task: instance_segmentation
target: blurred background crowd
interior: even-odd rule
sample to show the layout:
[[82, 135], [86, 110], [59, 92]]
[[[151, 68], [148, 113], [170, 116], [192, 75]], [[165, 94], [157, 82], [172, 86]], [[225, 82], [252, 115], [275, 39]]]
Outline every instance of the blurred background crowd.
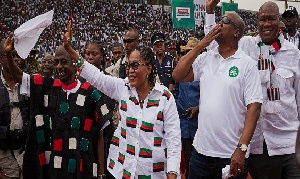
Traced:
[[[78, 47], [78, 52], [82, 53], [86, 42], [92, 38], [98, 38], [103, 44], [107, 51], [110, 51], [110, 47], [116, 42], [122, 43], [122, 39], [126, 29], [133, 27], [139, 30], [141, 34], [140, 38], [142, 44], [150, 45], [150, 39], [154, 32], [160, 31], [165, 34], [167, 41], [172, 41], [177, 42], [181, 40], [187, 41], [190, 37], [199, 35], [204, 27], [197, 27], [195, 31], [187, 29], [173, 29], [171, 13], [169, 8], [161, 6], [155, 8], [151, 5], [129, 4], [125, 4], [109, 2], [97, 2], [92, 0], [78, 1], [50, 1], [50, 3], [42, 1], [16, 1], [8, 0], [0, 4], [1, 7], [0, 16], [1, 39], [7, 37], [8, 33], [20, 26], [21, 24], [34, 17], [53, 9], [55, 10], [54, 17], [52, 25], [43, 32], [35, 48], [39, 52], [36, 54], [39, 60], [47, 53], [53, 54], [57, 46], [62, 43], [62, 35], [66, 27], [66, 22], [71, 16], [73, 21], [73, 33], [75, 46]], [[257, 32], [256, 21], [257, 23], [257, 13], [248, 11], [240, 10], [239, 14], [246, 22], [246, 33]], [[221, 12], [221, 8], [217, 7], [216, 15], [220, 18]]]

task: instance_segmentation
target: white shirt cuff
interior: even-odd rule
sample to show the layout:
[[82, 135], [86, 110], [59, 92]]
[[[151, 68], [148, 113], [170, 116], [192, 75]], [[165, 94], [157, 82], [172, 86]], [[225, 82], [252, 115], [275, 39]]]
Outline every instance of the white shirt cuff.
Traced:
[[208, 26], [214, 26], [216, 24], [215, 21], [215, 14], [207, 14], [206, 12], [205, 21], [205, 25]]

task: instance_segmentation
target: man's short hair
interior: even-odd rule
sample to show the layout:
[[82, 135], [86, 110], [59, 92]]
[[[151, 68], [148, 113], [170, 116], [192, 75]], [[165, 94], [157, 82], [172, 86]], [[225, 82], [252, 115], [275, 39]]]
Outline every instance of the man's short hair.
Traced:
[[122, 48], [123, 50], [123, 44], [119, 43], [120, 42], [116, 42], [111, 46], [111, 50], [113, 50], [113, 48], [118, 47]]
[[137, 36], [138, 40], [140, 35], [140, 34], [138, 30], [134, 28], [129, 28], [126, 32], [126, 33], [132, 31], [130, 32], [134, 32]]

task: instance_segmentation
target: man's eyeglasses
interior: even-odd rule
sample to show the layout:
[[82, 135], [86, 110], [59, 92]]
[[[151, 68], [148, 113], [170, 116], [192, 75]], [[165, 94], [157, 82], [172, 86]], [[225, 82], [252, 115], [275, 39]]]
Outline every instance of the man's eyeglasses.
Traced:
[[140, 63], [136, 61], [137, 62], [130, 63], [126, 62], [126, 64], [125, 62], [126, 70], [130, 70], [131, 67], [133, 70], [137, 70], [139, 67], [139, 65], [148, 66], [146, 64]]
[[51, 60], [42, 60], [42, 64], [47, 64], [45, 63], [52, 64], [53, 64], [53, 61]]
[[131, 43], [135, 41], [137, 39], [123, 39], [123, 43]]
[[63, 67], [64, 66], [68, 64], [68, 60], [67, 59], [63, 59], [59, 60], [60, 59], [55, 59], [53, 65], [56, 66], [60, 63]]
[[224, 24], [228, 24], [232, 23], [236, 28], [238, 26], [227, 16], [223, 16], [221, 20]]

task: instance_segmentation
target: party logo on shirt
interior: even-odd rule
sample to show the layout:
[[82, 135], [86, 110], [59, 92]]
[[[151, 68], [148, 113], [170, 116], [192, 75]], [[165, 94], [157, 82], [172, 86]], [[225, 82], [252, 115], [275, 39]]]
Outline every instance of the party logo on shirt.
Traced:
[[136, 105], [140, 104], [139, 103], [136, 97], [134, 95], [133, 97], [131, 96], [130, 95], [129, 100], [130, 100]]
[[156, 106], [160, 106], [159, 105], [160, 100], [153, 100], [149, 99], [147, 103], [146, 109], [147, 108]]
[[140, 147], [139, 157], [146, 158], [152, 158], [152, 150], [151, 149], [141, 148]]
[[169, 101], [171, 94], [168, 90], [164, 90], [163, 96], [167, 97], [167, 101], [168, 99]]
[[126, 139], [126, 129], [122, 127], [121, 128], [121, 136]]
[[128, 144], [127, 143], [127, 147], [126, 152], [132, 155], [135, 155], [135, 146]]
[[153, 172], [157, 172], [164, 171], [164, 162], [156, 162], [158, 163], [153, 163]]
[[120, 109], [124, 111], [127, 111], [127, 104], [125, 100], [121, 100], [121, 105]]
[[230, 68], [229, 71], [229, 76], [232, 77], [237, 77], [239, 72], [238, 68], [235, 66], [234, 66]]
[[111, 140], [111, 144], [116, 145], [114, 146], [119, 146], [119, 138], [115, 136], [113, 136]]
[[124, 169], [122, 179], [130, 179], [131, 175], [132, 174], [128, 171]]
[[110, 158], [109, 168], [113, 169], [115, 165], [115, 161], [111, 159]]
[[154, 124], [143, 121], [142, 120], [141, 130], [142, 130], [146, 132], [153, 132], [153, 130]]
[[129, 127], [136, 128], [137, 123], [137, 119], [132, 117], [126, 117], [126, 125]]
[[163, 121], [163, 112], [161, 111], [159, 111], [157, 115], [157, 120], [162, 121]]
[[164, 138], [158, 137], [154, 137], [154, 146], [160, 147], [162, 143], [162, 139]]
[[125, 155], [119, 152], [118, 163], [119, 161], [122, 165], [123, 164], [125, 159]]

